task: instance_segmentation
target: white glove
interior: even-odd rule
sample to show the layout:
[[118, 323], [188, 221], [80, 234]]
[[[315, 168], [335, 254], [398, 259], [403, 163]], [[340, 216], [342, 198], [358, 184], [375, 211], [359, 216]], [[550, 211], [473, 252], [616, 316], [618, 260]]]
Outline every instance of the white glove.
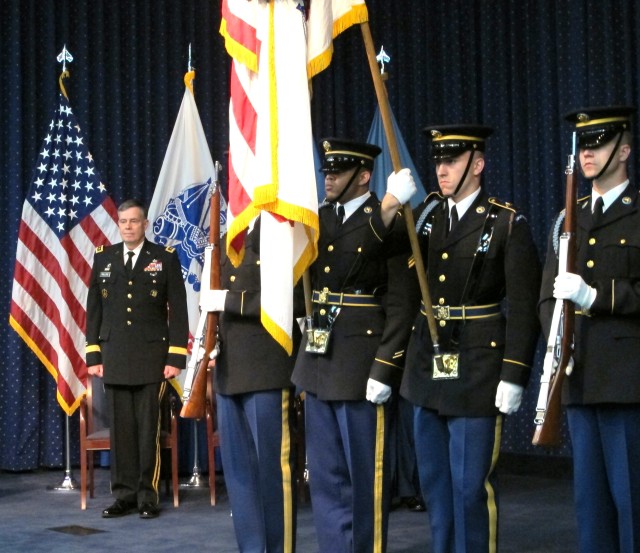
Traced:
[[209, 355], [210, 360], [212, 361], [216, 359], [219, 356], [220, 352], [220, 347], [219, 342], [216, 341], [216, 343], [214, 347], [211, 351]]
[[495, 406], [503, 413], [508, 414], [512, 414], [520, 408], [523, 392], [523, 387], [516, 384], [504, 381], [500, 381], [498, 385], [495, 402]]
[[405, 168], [395, 173], [391, 173], [388, 178], [387, 183], [387, 188], [386, 192], [394, 196], [401, 204], [405, 204], [417, 191], [415, 182], [411, 174], [410, 169]]
[[556, 299], [569, 300], [573, 302], [582, 309], [589, 309], [596, 298], [597, 292], [594, 288], [586, 284], [582, 277], [576, 274], [570, 273], [561, 273], [556, 278], [554, 284], [554, 296]]
[[572, 374], [574, 366], [574, 361], [573, 357], [570, 357], [570, 358], [565, 369], [565, 372], [566, 376], [570, 376]]
[[200, 303], [199, 303], [201, 311], [216, 312], [224, 311], [226, 297], [228, 290], [208, 290], [200, 293]]
[[377, 404], [385, 403], [389, 398], [392, 390], [391, 387], [376, 380], [369, 378], [367, 383], [366, 398], [367, 400]]

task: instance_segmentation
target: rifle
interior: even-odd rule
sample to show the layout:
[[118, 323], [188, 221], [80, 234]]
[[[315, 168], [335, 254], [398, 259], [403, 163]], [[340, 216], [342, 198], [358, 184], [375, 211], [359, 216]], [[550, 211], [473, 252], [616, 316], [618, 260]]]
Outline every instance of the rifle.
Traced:
[[[191, 355], [187, 368], [182, 398], [183, 404], [180, 417], [198, 419], [205, 417], [208, 368], [211, 354], [216, 349], [218, 322], [219, 316], [217, 312], [201, 312], [193, 342]], [[209, 244], [205, 249], [205, 261], [203, 269], [203, 279], [209, 275], [209, 289], [220, 289], [220, 189], [217, 176], [219, 165], [216, 161], [215, 191], [211, 197], [210, 204], [210, 221]]]
[[[556, 446], [560, 444], [561, 410], [561, 394], [566, 370], [573, 356], [574, 346], [575, 305], [571, 301], [557, 299], [555, 303], [544, 362], [535, 420], [536, 427], [532, 441], [533, 445]], [[559, 256], [558, 273], [567, 272], [575, 272], [576, 228], [575, 210], [577, 195], [577, 175], [575, 169], [576, 135], [574, 131], [572, 149], [565, 172], [566, 178], [565, 218], [563, 224], [563, 231], [559, 241]]]

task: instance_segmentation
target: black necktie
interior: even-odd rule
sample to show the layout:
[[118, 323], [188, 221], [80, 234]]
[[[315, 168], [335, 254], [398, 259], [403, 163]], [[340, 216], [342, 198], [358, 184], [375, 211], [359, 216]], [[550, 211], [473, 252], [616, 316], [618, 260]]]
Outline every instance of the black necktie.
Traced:
[[451, 232], [458, 222], [458, 216], [457, 209], [455, 205], [453, 205], [450, 210], [449, 219], [449, 232]]
[[336, 228], [339, 228], [342, 224], [344, 220], [345, 210], [344, 206], [340, 204], [337, 208], [336, 219]]
[[128, 276], [131, 276], [133, 269], [133, 264], [132, 260], [134, 255], [134, 251], [128, 251], [127, 254], [128, 258], [125, 264], [125, 268]]
[[596, 200], [593, 210], [592, 215], [592, 224], [595, 225], [599, 224], [602, 219], [603, 213], [603, 206], [604, 204], [602, 196], [599, 196]]

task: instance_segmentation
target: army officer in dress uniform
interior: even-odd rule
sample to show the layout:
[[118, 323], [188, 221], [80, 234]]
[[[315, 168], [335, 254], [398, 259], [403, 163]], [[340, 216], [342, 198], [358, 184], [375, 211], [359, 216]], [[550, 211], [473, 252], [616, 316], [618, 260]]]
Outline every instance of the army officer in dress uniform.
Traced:
[[[294, 451], [292, 444], [292, 431], [295, 413], [293, 409], [294, 392], [291, 376], [296, 357], [288, 355], [281, 345], [267, 332], [261, 321], [260, 229], [261, 215], [250, 222], [245, 242], [245, 253], [241, 264], [236, 269], [223, 251], [221, 257], [221, 290], [209, 290], [201, 293], [200, 304], [202, 311], [219, 311], [220, 352], [216, 358], [215, 378], [218, 424], [225, 481], [229, 496], [237, 544], [241, 552], [293, 553], [295, 549], [296, 515], [296, 497]], [[302, 316], [304, 309], [304, 299], [299, 285], [295, 291], [294, 314]], [[294, 319], [292, 331], [293, 352], [297, 352], [301, 336], [300, 327]]]
[[123, 242], [110, 246], [100, 247], [96, 250], [87, 302], [86, 343], [86, 360], [89, 374], [103, 378], [110, 417], [111, 460], [111, 489], [116, 501], [102, 512], [104, 518], [123, 516], [137, 510], [142, 518], [156, 518], [159, 513], [158, 505], [160, 402], [166, 388], [166, 380], [177, 376], [185, 366], [189, 331], [186, 297], [179, 259], [173, 248], [166, 248], [144, 240], [148, 223], [145, 206], [134, 200], [128, 200], [118, 207], [118, 226]]
[[314, 313], [300, 349], [292, 379], [298, 388], [305, 392], [306, 441], [310, 491], [320, 553], [370, 553], [385, 550], [389, 502], [388, 442], [388, 400], [393, 386], [399, 384], [404, 356], [404, 346], [399, 340], [402, 334], [394, 330], [396, 316], [388, 311], [388, 263], [376, 250], [362, 247], [369, 234], [369, 218], [380, 203], [369, 187], [375, 157], [381, 152], [376, 145], [330, 138], [322, 141], [326, 199], [319, 209], [320, 219], [319, 255], [311, 269]]
[[629, 107], [587, 107], [566, 116], [577, 132], [580, 167], [585, 178], [591, 182], [591, 193], [578, 201], [576, 212], [576, 273], [558, 273], [557, 234], [552, 232], [546, 260], [541, 291], [540, 313], [545, 333], [549, 330], [555, 299], [574, 301], [576, 310], [574, 368], [564, 382], [563, 401], [566, 406], [573, 451], [574, 493], [578, 526], [578, 540], [580, 553], [630, 553], [640, 551], [640, 216], [638, 190], [629, 180], [626, 169], [631, 150], [631, 118], [636, 109]]
[[[539, 332], [536, 309], [540, 278], [540, 262], [528, 225], [522, 213], [509, 204], [489, 196], [480, 184], [485, 164], [485, 142], [493, 129], [478, 125], [454, 125], [428, 128], [440, 191], [429, 195], [415, 213], [416, 227], [423, 257], [428, 269], [428, 281], [433, 305], [421, 305], [408, 346], [406, 366], [400, 393], [414, 405], [414, 433], [420, 483], [429, 516], [435, 553], [487, 553], [497, 550], [498, 508], [495, 468], [500, 448], [503, 413], [510, 414], [518, 409], [523, 391], [528, 381]], [[410, 175], [404, 170], [390, 176], [381, 212], [372, 218], [372, 226], [378, 236], [385, 236], [387, 224], [393, 226], [400, 245], [407, 244], [403, 221], [395, 221], [398, 207], [407, 200], [413, 188]], [[427, 308], [434, 314], [442, 358], [436, 358], [426, 316]], [[409, 305], [420, 304], [419, 295], [408, 293], [403, 298]]]

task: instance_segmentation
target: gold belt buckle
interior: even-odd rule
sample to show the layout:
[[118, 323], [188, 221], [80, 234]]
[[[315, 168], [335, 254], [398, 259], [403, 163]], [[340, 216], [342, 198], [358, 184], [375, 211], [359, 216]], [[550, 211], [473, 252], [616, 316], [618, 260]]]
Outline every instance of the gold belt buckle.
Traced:
[[318, 303], [325, 304], [327, 303], [329, 289], [325, 286], [321, 292], [319, 292], [318, 299]]
[[449, 320], [450, 318], [450, 309], [448, 305], [440, 305], [436, 307], [436, 317], [434, 317], [438, 320]]

